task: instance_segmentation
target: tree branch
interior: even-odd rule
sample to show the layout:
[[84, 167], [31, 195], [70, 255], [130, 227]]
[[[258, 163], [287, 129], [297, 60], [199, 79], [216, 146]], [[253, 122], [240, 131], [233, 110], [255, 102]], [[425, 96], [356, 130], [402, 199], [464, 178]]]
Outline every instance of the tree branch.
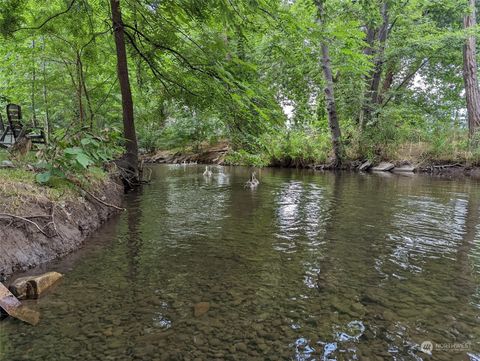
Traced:
[[193, 70], [203, 73], [210, 76], [215, 77], [215, 74], [211, 74], [203, 69], [199, 68], [191, 63], [188, 59], [179, 52], [169, 47], [155, 42], [139, 30], [127, 24], [124, 24], [124, 27], [128, 28], [132, 30], [143, 38], [149, 43], [153, 45], [154, 47], [166, 50], [174, 54], [175, 57], [180, 60]]
[[43, 231], [37, 223], [30, 220], [24, 217], [19, 216], [11, 214], [5, 213], [0, 213], [0, 218], [10, 218], [20, 220], [27, 223], [32, 225], [40, 232], [48, 238], [51, 238], [50, 234], [49, 236], [44, 230]]
[[429, 57], [423, 61], [415, 70], [409, 73], [395, 89], [392, 93], [387, 99], [381, 106], [381, 108], [384, 108], [394, 97], [396, 92], [402, 88], [404, 86], [415, 76], [417, 72], [427, 64], [431, 58], [432, 57]]
[[125, 34], [136, 51], [145, 61], [149, 66], [151, 70], [154, 74], [162, 83], [168, 92], [168, 87], [167, 89], [166, 85], [161, 78], [162, 78], [171, 83], [176, 85], [190, 94], [194, 96], [198, 96], [199, 95], [195, 93], [186, 88], [185, 86], [167, 77], [158, 70], [155, 66], [150, 59], [148, 59], [144, 53], [139, 49], [135, 41], [131, 35], [127, 32], [125, 30]]
[[72, 0], [67, 9], [59, 13], [53, 15], [46, 19], [43, 23], [38, 26], [34, 27], [22, 27], [13, 31], [12, 33], [14, 33], [21, 30], [39, 30], [49, 22], [54, 19], [70, 11], [76, 1], [77, 0]]

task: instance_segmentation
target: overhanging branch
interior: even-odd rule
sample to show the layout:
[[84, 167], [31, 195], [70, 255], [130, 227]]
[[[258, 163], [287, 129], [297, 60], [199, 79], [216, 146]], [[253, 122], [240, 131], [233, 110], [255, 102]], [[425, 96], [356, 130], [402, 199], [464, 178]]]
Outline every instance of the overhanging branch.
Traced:
[[38, 26], [34, 27], [22, 27], [13, 31], [12, 33], [23, 30], [38, 30], [45, 26], [47, 23], [56, 18], [60, 16], [69, 12], [73, 6], [76, 1], [77, 0], [72, 0], [67, 9], [59, 13], [53, 15], [48, 18], [42, 23]]
[[169, 92], [168, 88], [165, 83], [164, 80], [176, 85], [190, 94], [194, 96], [198, 95], [194, 93], [181, 84], [167, 77], [159, 71], [153, 62], [140, 50], [132, 36], [125, 30], [125, 34], [133, 47], [138, 54], [147, 64], [152, 72], [155, 76], [162, 84], [165, 88], [167, 92]]

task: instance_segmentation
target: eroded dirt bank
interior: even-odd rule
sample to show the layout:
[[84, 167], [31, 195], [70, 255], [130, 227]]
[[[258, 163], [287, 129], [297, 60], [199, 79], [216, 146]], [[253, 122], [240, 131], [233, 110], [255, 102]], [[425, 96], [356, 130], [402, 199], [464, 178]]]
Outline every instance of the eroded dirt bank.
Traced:
[[61, 193], [54, 193], [47, 188], [28, 183], [16, 182], [0, 179], [0, 276], [5, 277], [15, 272], [22, 271], [49, 261], [67, 254], [79, 248], [87, 236], [96, 230], [108, 219], [116, 213], [121, 212], [118, 208], [122, 202], [124, 190], [121, 184], [111, 179], [100, 181], [91, 188], [88, 194], [80, 190], [68, 190]]
[[[461, 163], [456, 163], [425, 161], [418, 162], [406, 161], [377, 162], [377, 163], [359, 160], [345, 162], [341, 168], [342, 170], [366, 172], [371, 171], [402, 173], [420, 173], [452, 178], [470, 177], [480, 179], [480, 167]], [[176, 164], [187, 163], [210, 164], [229, 165], [225, 158], [230, 150], [228, 143], [222, 143], [214, 146], [206, 146], [197, 152], [179, 152], [168, 150], [161, 150], [151, 154], [146, 154], [142, 156], [143, 161], [147, 163], [159, 163]], [[328, 170], [331, 166], [324, 164], [318, 164], [306, 162], [297, 162], [287, 159], [274, 161], [268, 167], [287, 168], [295, 168], [321, 170]], [[387, 167], [383, 167], [386, 163]]]
[[160, 163], [172, 164], [191, 163], [193, 162], [201, 164], [225, 164], [225, 158], [230, 149], [228, 143], [221, 143], [216, 145], [204, 147], [196, 152], [183, 152], [167, 150], [161, 150], [151, 154], [146, 154], [141, 157], [147, 163]]

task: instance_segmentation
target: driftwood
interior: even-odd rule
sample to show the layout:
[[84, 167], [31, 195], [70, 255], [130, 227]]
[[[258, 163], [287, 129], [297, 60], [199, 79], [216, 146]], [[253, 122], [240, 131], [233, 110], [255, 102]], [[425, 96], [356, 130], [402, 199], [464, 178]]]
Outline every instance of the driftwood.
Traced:
[[455, 167], [459, 167], [463, 166], [459, 163], [457, 163], [453, 164], [437, 165], [433, 165], [432, 168], [439, 169], [450, 168]]
[[4, 285], [0, 283], [0, 309], [4, 311], [9, 315], [20, 320], [30, 324], [34, 325], [38, 324], [40, 317], [39, 313], [24, 306], [22, 304]]

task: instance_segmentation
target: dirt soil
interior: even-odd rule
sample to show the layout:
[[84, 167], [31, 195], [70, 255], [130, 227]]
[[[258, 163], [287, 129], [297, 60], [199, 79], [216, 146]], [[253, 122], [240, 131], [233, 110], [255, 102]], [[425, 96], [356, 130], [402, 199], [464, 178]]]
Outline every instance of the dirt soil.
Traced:
[[[68, 195], [54, 199], [45, 188], [34, 184], [18, 182], [14, 183], [15, 189], [11, 189], [11, 195], [7, 192], [0, 192], [0, 278], [4, 278], [13, 273], [31, 268], [67, 254], [79, 248], [87, 237], [100, 227], [103, 223], [120, 210], [106, 204], [120, 206], [123, 198], [124, 188], [119, 182], [109, 179], [98, 183], [91, 192], [97, 199], [79, 190]], [[5, 185], [5, 181], [0, 179], [0, 186]], [[15, 216], [24, 218], [16, 218], [10, 216]]]

